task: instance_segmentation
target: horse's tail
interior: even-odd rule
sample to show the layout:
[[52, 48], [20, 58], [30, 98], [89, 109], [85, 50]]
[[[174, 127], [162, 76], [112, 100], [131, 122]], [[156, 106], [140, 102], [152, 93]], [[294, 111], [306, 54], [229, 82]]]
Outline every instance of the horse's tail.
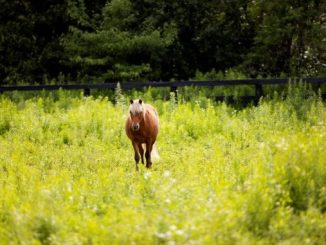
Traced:
[[151, 157], [152, 161], [158, 161], [160, 158], [157, 148], [156, 143], [154, 143], [151, 154]]

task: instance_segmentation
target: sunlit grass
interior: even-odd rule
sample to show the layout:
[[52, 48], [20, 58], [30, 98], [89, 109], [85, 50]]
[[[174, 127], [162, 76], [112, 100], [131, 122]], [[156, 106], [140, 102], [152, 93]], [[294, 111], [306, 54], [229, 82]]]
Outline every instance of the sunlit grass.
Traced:
[[0, 243], [27, 244], [110, 244], [114, 243], [127, 244], [133, 243], [146, 244], [214, 244], [251, 243], [322, 244], [326, 242], [326, 107], [318, 98], [303, 101], [296, 95], [284, 101], [278, 100], [261, 102], [258, 106], [237, 110], [223, 103], [215, 104], [203, 98], [197, 101], [179, 103], [158, 101], [151, 101], [148, 94], [143, 96], [158, 109], [160, 116], [160, 130], [157, 144], [161, 159], [149, 171], [142, 165], [139, 172], [135, 171], [132, 147], [124, 132], [124, 123], [127, 113], [125, 104], [114, 105], [105, 98], [68, 97], [63, 92], [56, 98], [41, 96], [26, 100], [13, 100], [2, 96], [0, 102]]

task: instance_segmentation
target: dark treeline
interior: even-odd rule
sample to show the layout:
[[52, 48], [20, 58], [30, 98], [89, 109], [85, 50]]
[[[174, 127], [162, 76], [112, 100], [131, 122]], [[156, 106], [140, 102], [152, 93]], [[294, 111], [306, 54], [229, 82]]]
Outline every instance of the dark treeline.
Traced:
[[129, 80], [165, 80], [194, 78], [197, 71], [204, 73], [214, 71], [223, 73], [230, 69], [236, 70], [248, 77], [311, 76], [325, 75], [326, 57], [326, 27], [326, 2], [322, 0], [278, 0], [274, 1], [258, 0], [184, 0], [177, 1], [147, 0], [14, 0], [0, 0], [0, 84], [63, 82], [107, 82]]

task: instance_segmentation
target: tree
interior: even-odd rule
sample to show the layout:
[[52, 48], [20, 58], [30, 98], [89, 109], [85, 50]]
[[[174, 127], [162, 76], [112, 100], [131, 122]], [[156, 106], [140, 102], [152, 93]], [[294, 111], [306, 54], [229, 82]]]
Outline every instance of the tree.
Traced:
[[61, 76], [76, 82], [95, 82], [133, 80], [155, 80], [186, 79], [193, 78], [197, 70], [205, 73], [214, 70], [222, 73], [231, 68], [240, 70], [250, 77], [264, 76], [309, 76], [326, 74], [325, 16], [326, 2], [321, 0], [300, 1], [296, 0], [273, 1], [259, 0], [233, 0], [225, 1], [203, 0], [131, 0], [70, 0], [26, 1], [16, 0], [8, 1], [0, 0], [0, 78], [2, 83], [14, 83], [18, 82], [41, 83]]
[[64, 14], [65, 10], [63, 1], [58, 0], [56, 1], [1, 1], [1, 20], [0, 31], [1, 35], [0, 42], [0, 50], [1, 54], [0, 59], [0, 79], [6, 83], [14, 83], [18, 81], [23, 81], [31, 83], [35, 80], [39, 82], [43, 80], [43, 75], [48, 74], [51, 76], [55, 76], [64, 71], [63, 67], [60, 62], [64, 56], [63, 50], [59, 42], [60, 35], [65, 32], [68, 28], [63, 24], [67, 21]]
[[322, 71], [325, 61], [325, 46], [321, 44], [325, 41], [325, 28], [322, 27], [325, 20], [324, 9], [325, 11], [325, 3], [317, 0], [302, 1], [288, 0], [284, 1], [252, 1], [250, 4], [251, 18], [255, 19], [256, 29], [255, 42], [247, 56], [244, 65], [246, 71], [254, 76], [260, 74], [264, 76], [278, 76], [282, 73], [293, 76], [306, 75], [315, 75]]
[[96, 29], [96, 31], [83, 31], [77, 28], [72, 27], [70, 34], [65, 37], [64, 44], [66, 50], [70, 56], [72, 61], [80, 66], [81, 77], [91, 77], [93, 81], [116, 81], [138, 79], [141, 77], [149, 79], [160, 77], [160, 70], [159, 63], [164, 54], [166, 47], [170, 44], [174, 37], [174, 31], [172, 26], [157, 26], [157, 20], [145, 15], [136, 8], [137, 4], [128, 0], [113, 0], [103, 8], [102, 17], [102, 21]]

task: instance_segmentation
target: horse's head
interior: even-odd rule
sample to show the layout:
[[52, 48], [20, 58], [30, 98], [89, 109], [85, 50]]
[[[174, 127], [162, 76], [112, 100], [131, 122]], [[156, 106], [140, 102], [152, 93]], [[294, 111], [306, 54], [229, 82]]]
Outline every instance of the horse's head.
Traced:
[[138, 100], [130, 100], [130, 105], [129, 110], [131, 121], [131, 130], [134, 131], [139, 131], [140, 129], [140, 123], [144, 118], [144, 110], [143, 103], [141, 99], [136, 99]]

